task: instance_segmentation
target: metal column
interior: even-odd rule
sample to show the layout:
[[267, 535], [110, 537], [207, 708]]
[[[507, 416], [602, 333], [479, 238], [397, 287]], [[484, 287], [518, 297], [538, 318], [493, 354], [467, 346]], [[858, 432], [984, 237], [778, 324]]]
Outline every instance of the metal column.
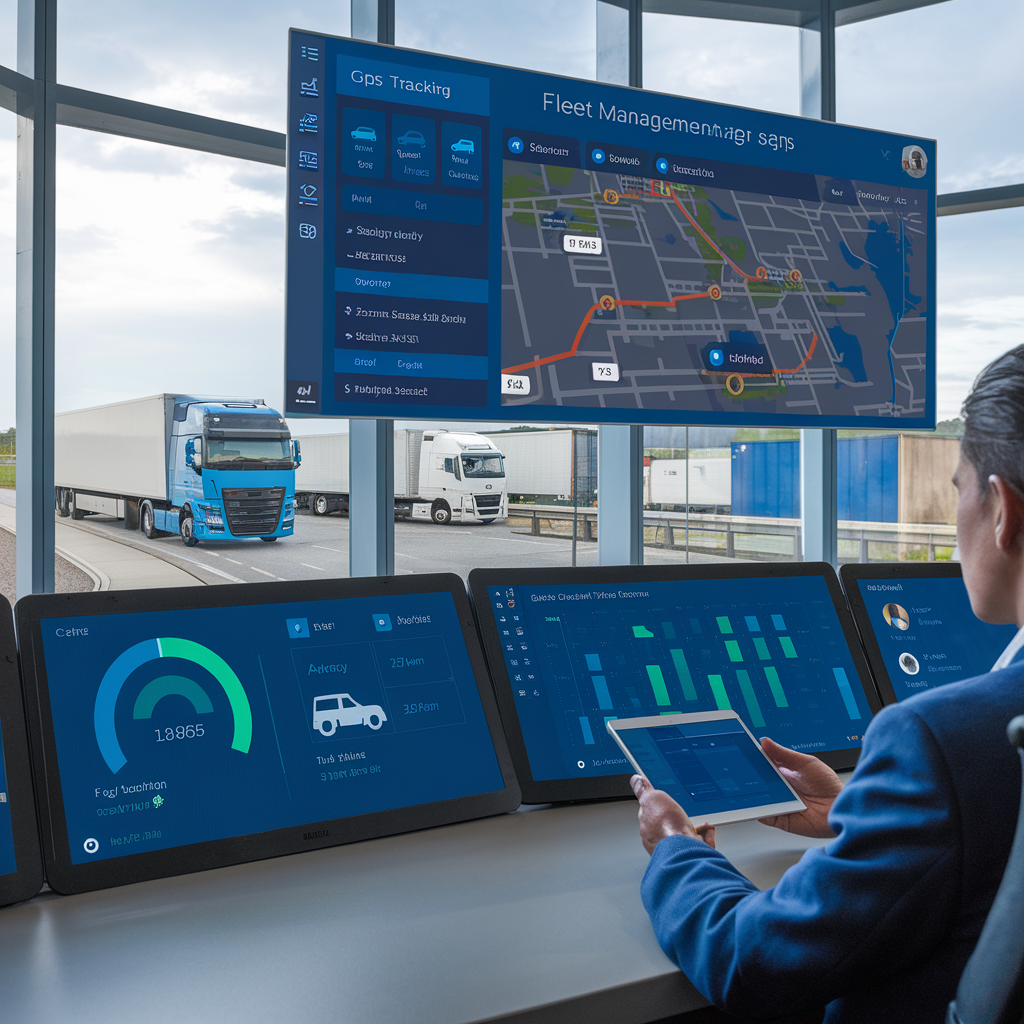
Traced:
[[[390, 420], [354, 420], [350, 421], [349, 480], [349, 576], [390, 575], [394, 572], [394, 422]], [[395, 39], [395, 0], [351, 0], [351, 31], [354, 38], [393, 44]]]
[[[601, 425], [598, 434], [598, 564], [643, 564], [643, 428], [639, 426]], [[596, 22], [597, 80], [614, 84], [640, 87], [642, 82], [642, 1], [636, 0], [598, 0]]]
[[32, 80], [31, 99], [19, 95], [17, 118], [16, 338], [16, 422], [18, 449], [17, 496], [17, 595], [54, 591], [54, 261], [56, 84], [56, 0], [18, 0], [18, 72]]
[[[827, 561], [837, 566], [837, 432], [833, 429], [801, 430], [802, 553], [804, 561]], [[833, 121], [836, 119], [835, 62], [835, 23], [834, 0], [821, 0], [819, 17], [800, 28], [800, 59], [801, 115]]]

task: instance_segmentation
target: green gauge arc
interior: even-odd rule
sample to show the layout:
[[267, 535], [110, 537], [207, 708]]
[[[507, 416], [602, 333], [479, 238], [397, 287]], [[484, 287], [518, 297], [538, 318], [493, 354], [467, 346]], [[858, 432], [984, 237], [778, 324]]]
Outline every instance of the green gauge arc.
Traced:
[[[224, 659], [209, 648], [194, 641], [181, 638], [156, 638], [138, 643], [125, 651], [109, 666], [100, 684], [94, 708], [94, 728], [99, 749], [110, 770], [116, 774], [127, 762], [116, 734], [115, 709], [119, 694], [128, 677], [140, 666], [161, 658], [177, 658], [192, 662], [210, 673], [222, 687], [234, 716], [231, 748], [247, 754], [252, 740], [252, 713], [246, 693], [237, 675]], [[158, 700], [171, 693], [180, 694], [191, 702], [198, 714], [213, 710], [209, 697], [201, 687], [181, 677], [165, 676], [148, 684], [138, 696], [133, 711], [133, 718], [149, 718]]]

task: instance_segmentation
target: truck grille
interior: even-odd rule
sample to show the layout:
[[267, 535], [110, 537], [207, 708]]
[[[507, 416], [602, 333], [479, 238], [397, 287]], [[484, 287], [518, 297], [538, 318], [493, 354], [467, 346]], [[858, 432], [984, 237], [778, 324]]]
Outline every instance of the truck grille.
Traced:
[[499, 509], [501, 504], [501, 494], [495, 494], [475, 495], [476, 506], [478, 510], [489, 509]]
[[285, 488], [269, 488], [267, 489], [231, 489], [223, 491], [228, 527], [234, 536], [260, 536], [272, 534], [279, 523]]

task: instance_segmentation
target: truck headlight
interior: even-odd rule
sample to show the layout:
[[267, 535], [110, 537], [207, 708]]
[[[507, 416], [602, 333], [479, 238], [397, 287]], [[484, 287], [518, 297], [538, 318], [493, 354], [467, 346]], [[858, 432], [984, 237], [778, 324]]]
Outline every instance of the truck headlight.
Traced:
[[207, 506], [197, 506], [204, 513], [205, 523], [209, 526], [223, 529], [223, 519], [221, 511], [215, 507]]

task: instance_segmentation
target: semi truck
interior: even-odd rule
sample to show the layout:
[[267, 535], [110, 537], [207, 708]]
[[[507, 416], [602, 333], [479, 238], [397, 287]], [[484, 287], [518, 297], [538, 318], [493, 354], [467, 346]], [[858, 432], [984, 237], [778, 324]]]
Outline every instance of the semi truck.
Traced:
[[284, 418], [260, 399], [233, 399], [164, 394], [56, 415], [55, 420], [55, 504], [58, 515], [78, 519], [98, 513], [124, 520], [127, 529], [139, 529], [150, 539], [162, 532], [177, 532], [185, 546], [192, 547], [200, 542], [258, 537], [267, 543], [293, 534], [295, 468], [301, 460], [298, 442], [293, 441]]
[[[503, 453], [495, 444], [480, 434], [439, 429], [426, 431], [402, 429], [394, 431], [394, 487], [396, 516], [445, 524], [453, 522], [488, 524], [508, 514]], [[301, 437], [302, 463], [296, 474], [295, 499], [298, 508], [307, 508], [320, 516], [335, 512], [347, 512], [349, 504], [349, 434], [338, 433]]]

